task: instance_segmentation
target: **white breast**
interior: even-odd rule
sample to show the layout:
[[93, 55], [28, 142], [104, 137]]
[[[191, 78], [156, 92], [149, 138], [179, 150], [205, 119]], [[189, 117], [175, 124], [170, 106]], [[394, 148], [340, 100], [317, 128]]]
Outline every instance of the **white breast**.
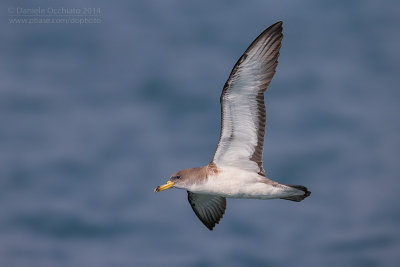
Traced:
[[217, 195], [233, 198], [252, 198], [265, 199], [278, 198], [283, 196], [282, 188], [274, 186], [267, 182], [266, 178], [255, 173], [231, 167], [219, 168], [218, 174], [209, 176], [205, 183], [191, 185], [187, 190], [197, 193]]

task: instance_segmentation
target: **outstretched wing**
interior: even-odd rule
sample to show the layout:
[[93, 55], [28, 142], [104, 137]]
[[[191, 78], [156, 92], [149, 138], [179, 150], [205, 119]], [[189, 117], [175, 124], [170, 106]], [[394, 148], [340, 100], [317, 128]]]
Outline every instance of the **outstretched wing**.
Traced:
[[226, 207], [226, 201], [225, 197], [218, 196], [205, 194], [201, 194], [195, 193], [188, 191], [188, 200], [193, 210], [197, 216], [209, 230], [212, 230], [216, 224], [220, 221], [225, 211]]
[[264, 100], [264, 93], [275, 74], [275, 70], [278, 63], [279, 51], [283, 37], [282, 32], [282, 22], [278, 22], [271, 26], [258, 36], [240, 58], [234, 67], [227, 81], [224, 86], [220, 100], [221, 106], [221, 131], [218, 145], [212, 161], [218, 166], [234, 166], [245, 170], [257, 172], [262, 175], [265, 175], [262, 165], [262, 154], [264, 139], [266, 118], [266, 114]]

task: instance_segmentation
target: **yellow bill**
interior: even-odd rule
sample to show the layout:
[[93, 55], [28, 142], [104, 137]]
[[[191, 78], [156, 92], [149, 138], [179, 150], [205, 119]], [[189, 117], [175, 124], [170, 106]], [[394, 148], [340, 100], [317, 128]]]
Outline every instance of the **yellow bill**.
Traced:
[[159, 192], [170, 188], [173, 187], [174, 183], [175, 182], [167, 181], [167, 183], [163, 185], [159, 186], [158, 186], [154, 189], [154, 193], [158, 193]]

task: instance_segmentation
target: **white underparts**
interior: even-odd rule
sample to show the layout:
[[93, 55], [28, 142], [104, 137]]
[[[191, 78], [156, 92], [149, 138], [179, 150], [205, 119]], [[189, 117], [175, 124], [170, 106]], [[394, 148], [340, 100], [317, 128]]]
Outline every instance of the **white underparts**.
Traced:
[[281, 198], [298, 195], [303, 195], [304, 192], [291, 187], [275, 183], [256, 173], [242, 170], [237, 168], [229, 167], [219, 167], [219, 171], [218, 174], [210, 176], [202, 183], [190, 185], [187, 189], [192, 192], [205, 194], [218, 195], [231, 198], [244, 198], [267, 199]]

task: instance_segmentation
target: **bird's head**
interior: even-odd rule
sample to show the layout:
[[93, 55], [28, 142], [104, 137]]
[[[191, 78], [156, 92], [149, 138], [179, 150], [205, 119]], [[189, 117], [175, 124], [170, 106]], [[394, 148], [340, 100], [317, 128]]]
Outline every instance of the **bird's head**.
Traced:
[[158, 186], [154, 189], [154, 192], [157, 193], [159, 192], [173, 187], [183, 189], [187, 189], [192, 185], [198, 182], [198, 181], [206, 178], [205, 168], [203, 167], [201, 168], [193, 168], [189, 169], [181, 170], [173, 174], [169, 179], [166, 184]]
[[158, 186], [154, 189], [154, 192], [157, 193], [159, 192], [173, 187], [182, 188], [183, 181], [185, 180], [184, 177], [185, 177], [181, 172], [183, 171], [178, 171], [178, 172], [173, 174], [169, 179], [166, 184]]

